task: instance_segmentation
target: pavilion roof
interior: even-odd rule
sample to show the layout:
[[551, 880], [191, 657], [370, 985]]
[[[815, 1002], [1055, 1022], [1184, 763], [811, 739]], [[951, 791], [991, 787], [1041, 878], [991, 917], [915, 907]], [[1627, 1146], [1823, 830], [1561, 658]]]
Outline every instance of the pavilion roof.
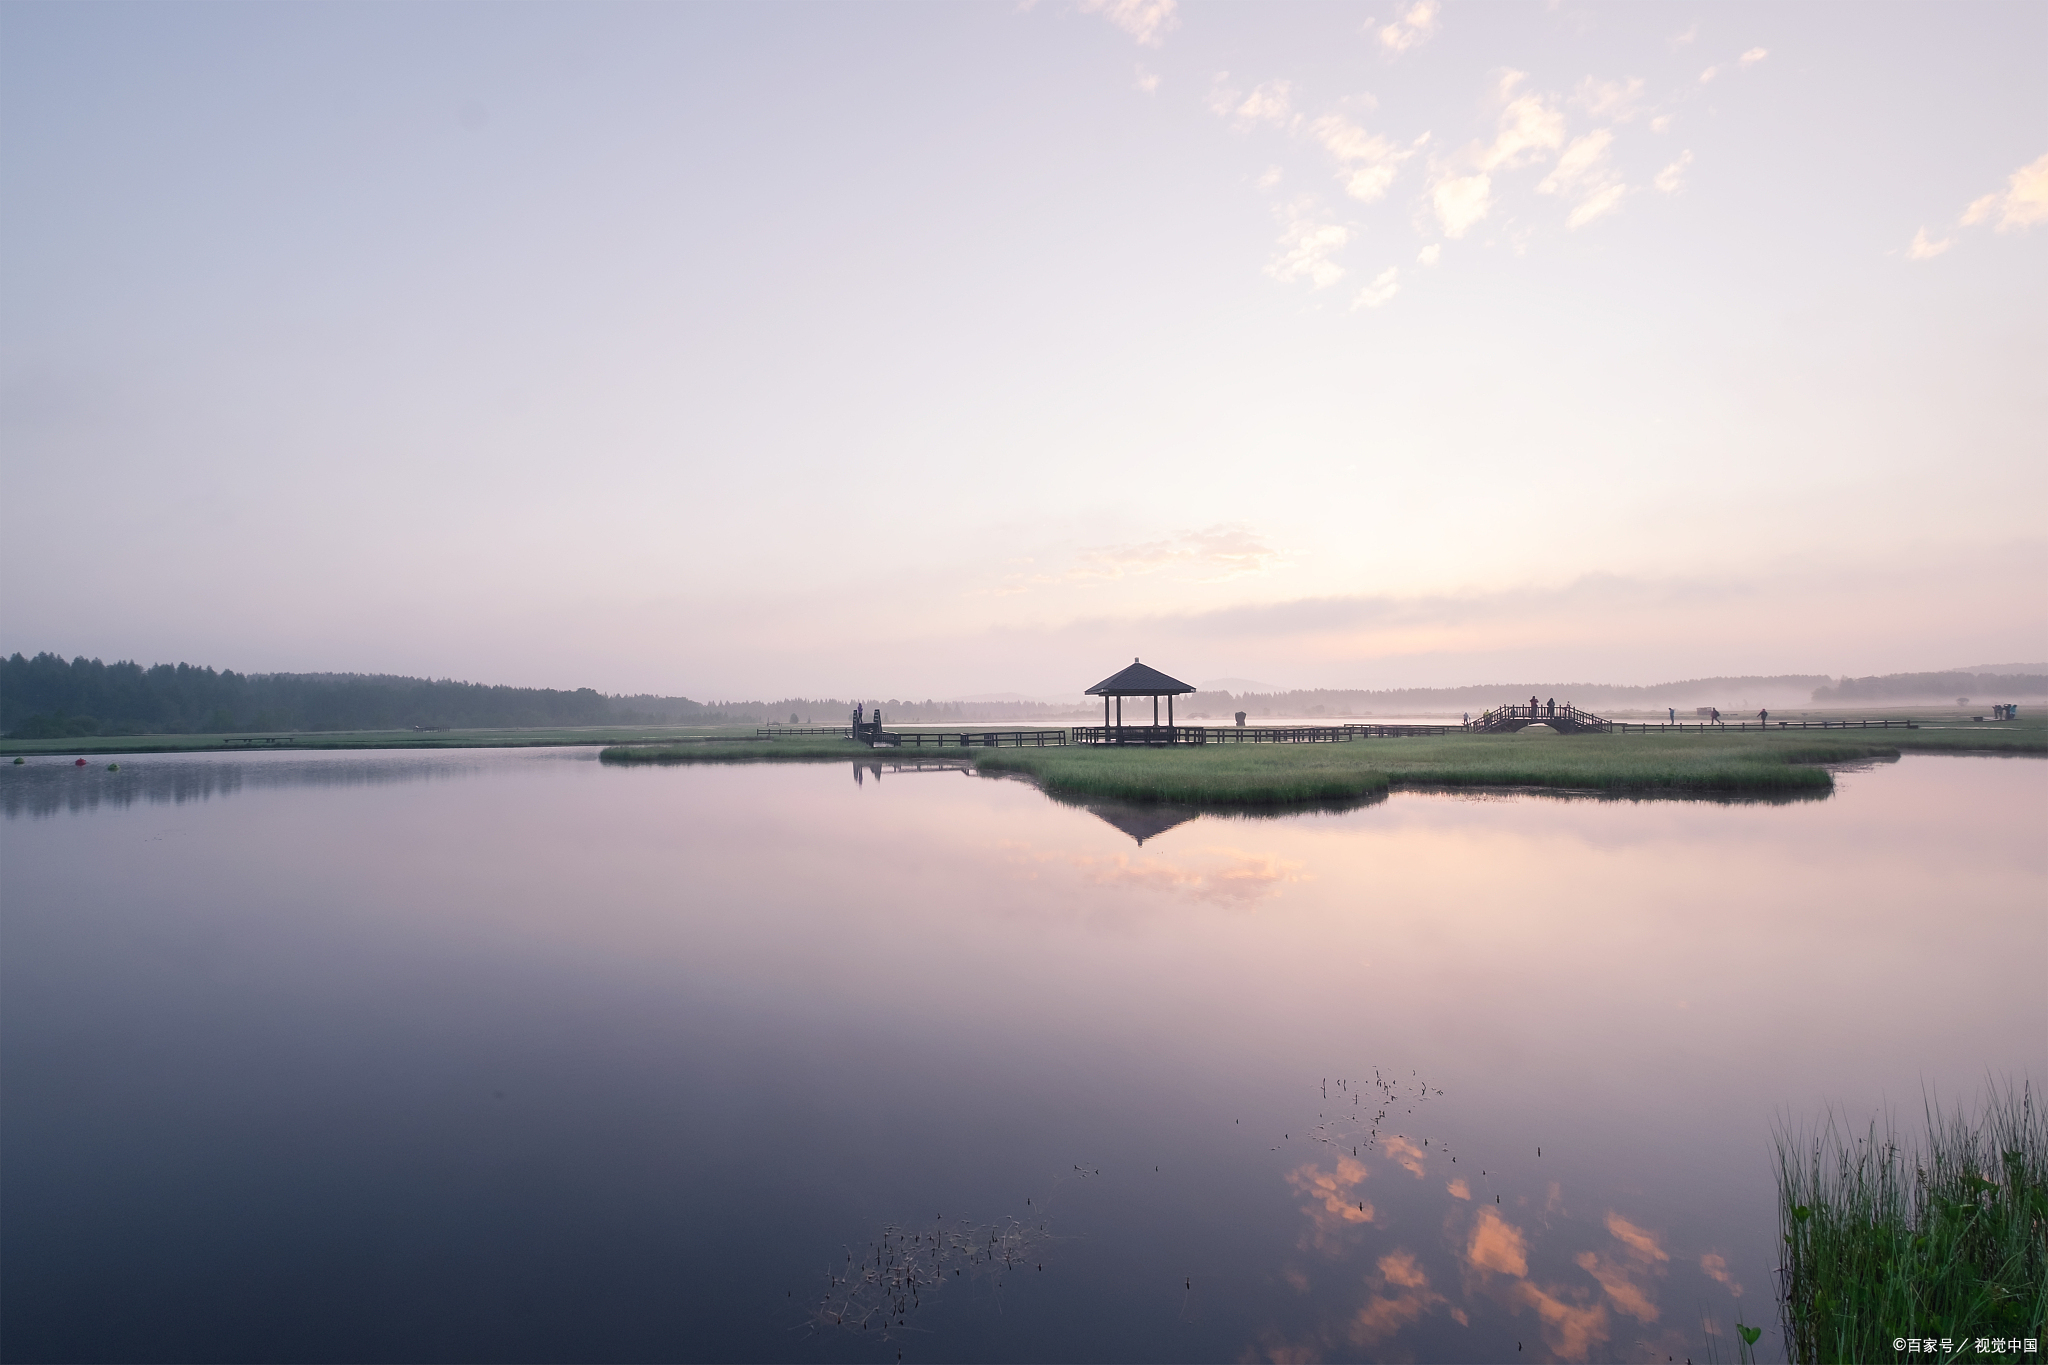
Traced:
[[1135, 657], [1133, 664], [1085, 691], [1087, 695], [1116, 696], [1144, 696], [1175, 695], [1195, 692], [1196, 688], [1143, 664]]

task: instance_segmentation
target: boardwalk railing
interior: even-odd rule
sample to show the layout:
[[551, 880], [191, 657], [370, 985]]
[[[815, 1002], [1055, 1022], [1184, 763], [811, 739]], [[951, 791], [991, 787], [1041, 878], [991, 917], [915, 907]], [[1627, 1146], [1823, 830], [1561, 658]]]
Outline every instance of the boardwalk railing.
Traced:
[[792, 736], [832, 736], [844, 738], [854, 737], [852, 727], [805, 727], [772, 725], [757, 729], [756, 738], [771, 739]]
[[1754, 720], [1731, 722], [1613, 723], [1615, 731], [1621, 733], [1640, 733], [1730, 731], [1741, 732], [1752, 730], [1767, 732], [1814, 729], [1919, 728], [1919, 721], [1905, 718], [1879, 718], [1875, 719], [1810, 719], [1762, 722]]
[[1460, 733], [1463, 727], [1448, 725], [1382, 725], [1347, 723], [1338, 725], [1273, 727], [1245, 726], [1215, 727], [1117, 726], [1076, 727], [1072, 733], [1075, 744], [1189, 745], [1247, 743], [1332, 743], [1374, 738], [1421, 737]]
[[930, 747], [981, 748], [1066, 746], [1070, 741], [1065, 729], [956, 732], [919, 731], [874, 732], [869, 742], [876, 747], [917, 748]]
[[1204, 743], [1207, 731], [1200, 727], [1135, 725], [1074, 727], [1070, 730], [1074, 744], [1095, 744], [1156, 745]]

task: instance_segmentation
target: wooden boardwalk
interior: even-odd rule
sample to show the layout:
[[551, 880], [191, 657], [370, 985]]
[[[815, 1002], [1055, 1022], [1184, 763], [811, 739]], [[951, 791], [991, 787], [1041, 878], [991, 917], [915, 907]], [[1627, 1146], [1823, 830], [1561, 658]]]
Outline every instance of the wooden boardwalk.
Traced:
[[1507, 705], [1484, 712], [1469, 728], [1472, 733], [1513, 733], [1534, 724], [1546, 725], [1561, 734], [1613, 733], [1615, 723], [1567, 704], [1560, 707], [1553, 704]]
[[1422, 737], [1461, 733], [1463, 726], [1346, 724], [1326, 726], [1262, 727], [1250, 726], [1202, 727], [1168, 726], [1074, 727], [1073, 742], [1077, 744], [1110, 745], [1197, 745], [1247, 743], [1337, 743], [1376, 738]]
[[1905, 718], [1855, 719], [1821, 719], [1761, 722], [1754, 719], [1734, 722], [1702, 721], [1698, 722], [1650, 723], [1612, 722], [1613, 732], [1644, 734], [1667, 732], [1757, 731], [1771, 733], [1796, 730], [1820, 729], [1919, 728], [1919, 721]]

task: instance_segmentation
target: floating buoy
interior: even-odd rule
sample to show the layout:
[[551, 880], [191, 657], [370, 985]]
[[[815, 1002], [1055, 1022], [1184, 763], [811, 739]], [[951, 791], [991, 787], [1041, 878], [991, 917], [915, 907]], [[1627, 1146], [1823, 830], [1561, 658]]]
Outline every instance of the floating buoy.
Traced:
[[107, 770], [111, 772], [115, 772], [119, 771], [119, 763], [109, 763]]
[[12, 762], [16, 765], [21, 765], [25, 763], [25, 759], [20, 756], [16, 756]]
[[83, 767], [87, 766], [87, 760], [81, 757], [75, 760], [75, 766], [79, 767]]

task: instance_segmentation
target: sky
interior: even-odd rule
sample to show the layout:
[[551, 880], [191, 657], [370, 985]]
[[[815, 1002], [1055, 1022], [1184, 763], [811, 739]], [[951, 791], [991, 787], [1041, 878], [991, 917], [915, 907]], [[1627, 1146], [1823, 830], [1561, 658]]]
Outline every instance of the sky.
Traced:
[[2048, 6], [2011, 4], [1204, 4], [1159, 0], [1038, 0], [1036, 4], [3, 5], [0, 27], [0, 649], [284, 671], [365, 671], [700, 697], [1072, 695], [1137, 657], [1181, 678], [1372, 688], [1543, 678], [1639, 684], [1708, 674], [1909, 672], [2048, 656], [2048, 81]]

